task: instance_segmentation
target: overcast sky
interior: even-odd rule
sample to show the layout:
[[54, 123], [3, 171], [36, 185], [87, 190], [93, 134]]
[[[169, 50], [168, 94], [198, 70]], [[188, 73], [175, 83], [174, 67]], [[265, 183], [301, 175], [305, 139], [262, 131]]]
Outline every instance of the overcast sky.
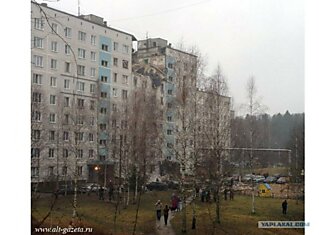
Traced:
[[[80, 8], [81, 14], [93, 14], [103, 17], [111, 27], [117, 28], [128, 32], [134, 35], [139, 39], [145, 39], [147, 33], [149, 37], [160, 37], [166, 39], [174, 45], [182, 39], [186, 45], [197, 45], [201, 51], [207, 58], [207, 73], [211, 75], [219, 62], [226, 76], [229, 87], [229, 94], [234, 100], [234, 108], [237, 114], [244, 114], [245, 110], [238, 108], [247, 101], [246, 96], [246, 85], [248, 77], [252, 75], [255, 77], [258, 90], [258, 95], [262, 97], [262, 103], [268, 107], [268, 113], [272, 114], [288, 110], [292, 113], [304, 112], [304, 5], [303, 0], [173, 0], [152, 1], [148, 0], [80, 0]], [[57, 3], [46, 1], [49, 6], [76, 15], [78, 10], [78, 0], [61, 0]]]

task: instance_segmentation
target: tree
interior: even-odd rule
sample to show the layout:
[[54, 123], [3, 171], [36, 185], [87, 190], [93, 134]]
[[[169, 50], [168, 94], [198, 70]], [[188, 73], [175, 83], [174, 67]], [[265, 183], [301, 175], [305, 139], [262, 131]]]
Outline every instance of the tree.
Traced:
[[[256, 96], [257, 94], [257, 89], [255, 81], [255, 79], [252, 75], [248, 80], [246, 89], [247, 89], [248, 106], [249, 127], [250, 145], [249, 166], [251, 170], [251, 173], [253, 173], [254, 163], [253, 148], [256, 146], [255, 141], [255, 136], [258, 135], [256, 128], [256, 116], [265, 111], [265, 107], [261, 105], [260, 98]], [[252, 208], [251, 212], [255, 215], [255, 187], [253, 178], [251, 178], [252, 190]]]
[[226, 163], [228, 159], [228, 152], [227, 150], [230, 146], [230, 98], [227, 97], [228, 91], [227, 82], [220, 66], [218, 65], [215, 73], [206, 80], [204, 91], [201, 93], [202, 99], [202, 112], [198, 115], [202, 115], [204, 120], [200, 126], [202, 138], [201, 139], [202, 143], [201, 144], [203, 149], [207, 149], [202, 160], [202, 164], [206, 164], [208, 171], [206, 174], [212, 183], [213, 188], [216, 198], [216, 214], [215, 223], [221, 223], [220, 206], [220, 200], [219, 195], [221, 191], [223, 179], [227, 173]]

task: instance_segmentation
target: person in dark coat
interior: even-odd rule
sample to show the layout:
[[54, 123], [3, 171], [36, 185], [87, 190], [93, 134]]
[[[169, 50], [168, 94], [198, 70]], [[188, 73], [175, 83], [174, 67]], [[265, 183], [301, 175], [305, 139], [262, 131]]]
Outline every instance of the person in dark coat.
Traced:
[[102, 186], [100, 186], [99, 191], [99, 200], [104, 200], [104, 188], [103, 190]]
[[282, 204], [282, 212], [283, 214], [287, 214], [287, 210], [288, 204], [286, 200], [284, 200]]
[[224, 192], [224, 199], [227, 200], [227, 189], [225, 189]]
[[230, 200], [234, 200], [234, 193], [233, 189], [230, 189]]
[[168, 217], [169, 213], [169, 208], [167, 204], [163, 210], [163, 212], [164, 218], [165, 226], [167, 226]]
[[109, 195], [109, 200], [111, 203], [113, 196], [113, 189], [114, 191], [113, 185], [111, 180], [110, 179], [109, 185], [109, 189], [108, 193]]

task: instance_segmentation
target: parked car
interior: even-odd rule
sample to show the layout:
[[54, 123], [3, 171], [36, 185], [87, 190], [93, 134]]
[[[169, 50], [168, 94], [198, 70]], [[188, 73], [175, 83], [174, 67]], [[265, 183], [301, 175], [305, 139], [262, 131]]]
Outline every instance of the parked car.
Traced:
[[59, 185], [59, 187], [57, 191], [58, 194], [63, 194], [61, 195], [68, 194], [66, 195], [73, 194], [74, 194], [74, 187], [71, 185], [65, 184], [63, 185]]
[[261, 175], [257, 175], [254, 177], [254, 181], [257, 183], [264, 182], [265, 178], [265, 177]]
[[269, 176], [263, 181], [266, 183], [275, 183], [277, 180], [278, 179], [274, 176]]
[[254, 175], [250, 174], [246, 174], [243, 178], [242, 176], [242, 181], [244, 182], [248, 182], [252, 180], [253, 178], [254, 180]]
[[100, 186], [100, 185], [93, 183], [89, 183], [79, 186], [79, 192], [84, 193], [93, 192], [97, 192], [99, 190]]
[[178, 189], [179, 187], [179, 182], [177, 181], [169, 181], [167, 182], [168, 188], [173, 189]]
[[168, 189], [168, 185], [166, 183], [158, 182], [152, 182], [148, 184], [147, 183], [146, 188], [151, 191], [153, 190], [164, 191]]
[[287, 178], [285, 177], [281, 177], [275, 182], [278, 184], [283, 184], [287, 183]]

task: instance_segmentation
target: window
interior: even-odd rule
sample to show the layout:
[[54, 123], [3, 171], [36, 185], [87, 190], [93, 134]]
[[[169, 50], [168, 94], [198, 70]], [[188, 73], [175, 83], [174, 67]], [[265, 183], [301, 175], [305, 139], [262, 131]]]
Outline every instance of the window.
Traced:
[[70, 73], [70, 69], [71, 65], [69, 62], [65, 62], [65, 71], [66, 73]]
[[107, 92], [101, 92], [101, 98], [107, 98]]
[[103, 67], [107, 67], [108, 65], [108, 61], [103, 60], [102, 59], [101, 64]]
[[42, 102], [41, 101], [41, 93], [33, 92], [32, 95], [32, 101], [38, 103]]
[[123, 52], [127, 54], [129, 53], [129, 46], [127, 45], [123, 45]]
[[168, 63], [168, 68], [173, 69], [173, 64], [172, 63]]
[[91, 50], [91, 61], [96, 61], [96, 52], [92, 52]]
[[167, 107], [170, 108], [172, 108], [172, 103], [167, 103]]
[[117, 83], [117, 73], [114, 73], [113, 76], [113, 82], [116, 83]]
[[167, 116], [167, 121], [171, 122], [172, 120], [172, 116]]
[[81, 42], [85, 42], [86, 38], [86, 33], [81, 31], [79, 31], [78, 34], [78, 40], [83, 41]]
[[107, 80], [107, 76], [101, 76], [101, 82], [105, 82], [106, 84]]
[[124, 84], [128, 84], [128, 76], [126, 75], [122, 75], [123, 83]]
[[84, 133], [82, 132], [75, 132], [75, 139], [76, 143], [78, 141], [83, 141], [84, 139]]
[[172, 135], [172, 130], [167, 130], [167, 135]]
[[108, 51], [108, 45], [104, 44], [102, 44], [102, 50], [104, 51]]
[[71, 38], [72, 33], [72, 29], [68, 27], [67, 27], [64, 29], [65, 37], [70, 38]]
[[101, 131], [106, 130], [106, 124], [104, 123], [102, 124], [100, 124], [100, 130], [103, 130]]
[[53, 148], [49, 148], [49, 158], [54, 158], [54, 152], [55, 152]]
[[31, 148], [31, 158], [39, 158], [40, 156], [40, 149], [38, 148]]
[[127, 99], [128, 98], [128, 94], [127, 90], [122, 90], [122, 99]]
[[91, 35], [91, 45], [96, 45], [96, 36], [95, 35]]
[[118, 58], [113, 58], [113, 64], [114, 66], [118, 66]]
[[94, 100], [90, 100], [90, 110], [95, 110], [95, 101]]
[[79, 82], [78, 80], [77, 85], [77, 91], [82, 91], [83, 92], [85, 87], [85, 83], [83, 82]]
[[40, 30], [44, 30], [44, 20], [41, 18], [35, 18], [34, 21], [34, 28]]
[[167, 148], [173, 148], [173, 144], [171, 143], [167, 143]]
[[68, 158], [69, 154], [69, 153], [68, 149], [63, 149], [63, 158]]
[[138, 78], [134, 77], [134, 86], [137, 87], [137, 79]]
[[64, 117], [63, 124], [68, 125], [69, 123], [70, 115], [68, 114], [64, 114]]
[[58, 52], [58, 43], [56, 41], [52, 41], [51, 44], [51, 51], [56, 52]]
[[94, 126], [95, 122], [95, 118], [94, 117], [90, 117], [90, 121], [89, 121], [91, 126]]
[[32, 116], [31, 114], [32, 118], [32, 121], [35, 121], [40, 122], [41, 120], [41, 112], [39, 111], [32, 111]]
[[172, 82], [173, 81], [173, 77], [171, 76], [169, 76], [169, 81]]
[[99, 141], [100, 145], [106, 145], [106, 140], [102, 139]]
[[184, 63], [184, 71], [187, 71], [188, 67], [188, 64], [186, 63]]
[[37, 74], [33, 73], [33, 77], [32, 80], [33, 84], [41, 85], [42, 83], [42, 75], [41, 74]]
[[85, 76], [85, 66], [79, 65], [77, 67], [77, 74], [83, 76]]
[[69, 139], [69, 132], [65, 131], [63, 133], [63, 141], [68, 141]]
[[55, 105], [56, 103], [56, 96], [54, 95], [50, 95], [50, 103], [51, 105]]
[[31, 176], [34, 177], [38, 177], [39, 175], [39, 167], [31, 167]]
[[116, 126], [116, 120], [114, 118], [112, 121], [112, 127], [115, 128]]
[[117, 104], [112, 104], [112, 111], [116, 112], [117, 110]]
[[77, 158], [83, 158], [83, 149], [77, 149], [76, 154], [77, 152], [76, 157]]
[[90, 93], [95, 93], [95, 84], [90, 84]]
[[94, 156], [94, 150], [93, 149], [89, 149], [89, 158], [93, 158]]
[[41, 136], [41, 131], [39, 130], [32, 130], [32, 139], [35, 140], [39, 140]]
[[80, 108], [84, 108], [84, 99], [78, 98], [77, 101], [77, 106]]
[[106, 114], [107, 112], [107, 108], [106, 107], [102, 107], [101, 109], [100, 107], [100, 113], [102, 114]]
[[56, 114], [54, 113], [50, 113], [49, 116], [49, 122], [51, 123], [55, 123], [56, 121]]
[[89, 133], [89, 141], [93, 142], [94, 140], [94, 134], [93, 133]]
[[114, 51], [118, 51], [119, 44], [117, 42], [113, 42], [113, 49]]
[[115, 88], [113, 88], [113, 97], [117, 97], [117, 89]]
[[57, 67], [57, 60], [55, 59], [51, 59], [50, 67], [51, 69], [55, 69], [56, 71]]
[[149, 60], [148, 59], [144, 59], [144, 63], [147, 64], [149, 63]]
[[43, 57], [41, 56], [34, 55], [34, 65], [37, 67], [43, 67]]
[[85, 59], [86, 58], [85, 53], [86, 55], [86, 50], [81, 48], [78, 48], [78, 57], [82, 59]]
[[83, 116], [77, 116], [76, 119], [76, 124], [79, 125], [83, 125], [84, 124], [84, 120]]
[[54, 33], [58, 33], [58, 25], [54, 23], [52, 23], [51, 26], [51, 32]]
[[43, 48], [43, 38], [38, 37], [34, 37], [34, 47], [37, 48]]
[[126, 69], [128, 69], [128, 61], [127, 60], [123, 60], [122, 63], [122, 67]]
[[80, 166], [77, 166], [76, 171], [76, 175], [78, 176], [82, 176], [82, 168], [84, 167]]
[[49, 131], [49, 139], [50, 141], [54, 141], [55, 139], [55, 131]]
[[62, 175], [66, 176], [67, 174], [67, 168], [68, 170], [67, 166], [63, 166], [62, 169]]
[[71, 51], [71, 49], [69, 45], [65, 44], [65, 53], [66, 55], [70, 55]]
[[70, 98], [68, 97], [64, 97], [64, 107], [69, 107], [70, 105]]
[[57, 85], [56, 81], [57, 83], [57, 81], [56, 77], [50, 77], [50, 86], [52, 87], [56, 87]]
[[91, 77], [95, 77], [96, 73], [96, 69], [95, 68], [91, 68], [90, 71], [90, 75]]
[[105, 161], [106, 160], [106, 156], [104, 155], [100, 155], [99, 158], [100, 161]]
[[168, 91], [168, 95], [172, 95], [172, 90], [170, 88]]

